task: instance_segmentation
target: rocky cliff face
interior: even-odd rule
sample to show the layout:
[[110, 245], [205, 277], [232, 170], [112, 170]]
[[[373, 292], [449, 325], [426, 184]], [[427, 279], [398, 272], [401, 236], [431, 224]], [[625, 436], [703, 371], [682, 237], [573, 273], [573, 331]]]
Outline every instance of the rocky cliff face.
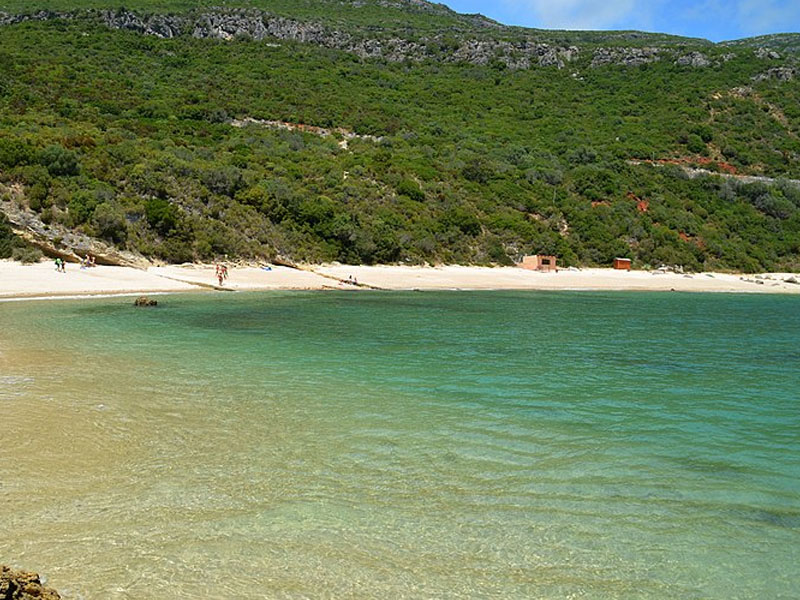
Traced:
[[[47, 224], [42, 221], [40, 215], [26, 207], [22, 201], [23, 191], [20, 187], [11, 188], [0, 184], [0, 191], [5, 198], [0, 198], [0, 213], [5, 215], [12, 226], [15, 233], [30, 244], [42, 250], [47, 256], [60, 257], [70, 262], [79, 262], [81, 258], [90, 254], [96, 257], [98, 264], [102, 264], [146, 268], [151, 263], [139, 254], [123, 250], [119, 250], [113, 246], [100, 240], [72, 230], [60, 224]], [[0, 600], [6, 599], [0, 590]]]
[[[506, 27], [479, 15], [458, 15], [446, 7], [421, 0], [384, 0], [378, 3], [383, 6], [454, 16], [459, 24], [453, 31], [412, 39], [382, 32], [380, 27], [343, 29], [321, 23], [278, 16], [255, 9], [217, 9], [206, 11], [193, 11], [183, 14], [144, 14], [123, 9], [63, 12], [44, 10], [26, 14], [0, 13], [0, 26], [24, 22], [60, 19], [97, 21], [112, 29], [133, 31], [140, 34], [166, 38], [188, 35], [197, 38], [231, 40], [241, 36], [257, 40], [283, 40], [312, 44], [352, 53], [364, 59], [378, 59], [393, 62], [436, 60], [441, 62], [485, 65], [498, 63], [512, 69], [527, 69], [539, 67], [563, 68], [581, 58], [581, 50], [575, 45], [538, 42], [533, 32], [499, 39], [486, 31], [511, 31]], [[670, 44], [649, 46], [623, 46], [593, 47], [589, 66], [594, 68], [612, 65], [635, 67], [662, 60], [670, 60], [681, 67], [704, 68], [718, 65], [735, 57], [734, 52], [713, 59], [698, 50], [681, 54]], [[793, 78], [796, 73], [790, 68], [777, 67], [765, 74], [763, 78], [786, 80]], [[781, 54], [769, 48], [760, 46], [752, 50], [757, 58], [769, 62], [781, 59]], [[634, 32], [609, 32], [606, 38], [636, 40], [645, 35]], [[351, 0], [358, 7], [360, 0]]]
[[[526, 69], [536, 66], [561, 68], [579, 56], [579, 49], [574, 46], [557, 46], [529, 41], [512, 42], [487, 39], [466, 38], [459, 41], [456, 47], [443, 42], [442, 36], [412, 40], [395, 37], [382, 38], [357, 31], [351, 33], [312, 22], [306, 22], [272, 15], [256, 10], [221, 10], [181, 15], [141, 14], [122, 9], [114, 11], [90, 11], [82, 13], [69, 13], [45, 11], [22, 15], [0, 14], [0, 25], [9, 25], [31, 20], [70, 19], [84, 18], [98, 19], [110, 29], [127, 30], [163, 38], [172, 38], [183, 35], [201, 38], [231, 40], [238, 37], [245, 37], [257, 40], [274, 39], [313, 44], [352, 53], [366, 59], [384, 59], [392, 62], [436, 60], [447, 62], [483, 65], [498, 61], [513, 69]], [[482, 27], [500, 26], [486, 19], [476, 16], [470, 18]]]
[[648, 47], [637, 48], [613, 47], [615, 48], [599, 48], [595, 50], [590, 67], [598, 67], [606, 65], [613, 64], [628, 66], [638, 66], [660, 60], [660, 55], [664, 50], [660, 48]]

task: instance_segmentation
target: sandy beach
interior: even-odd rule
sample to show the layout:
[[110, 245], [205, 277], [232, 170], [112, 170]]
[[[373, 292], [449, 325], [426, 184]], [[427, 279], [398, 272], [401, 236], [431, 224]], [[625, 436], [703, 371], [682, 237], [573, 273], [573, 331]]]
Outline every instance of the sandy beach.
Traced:
[[786, 282], [793, 274], [742, 275], [711, 273], [683, 275], [678, 273], [600, 269], [563, 270], [549, 273], [529, 271], [514, 267], [439, 266], [434, 267], [396, 266], [310, 265], [297, 269], [281, 266], [230, 266], [228, 279], [222, 287], [218, 286], [213, 265], [170, 265], [142, 270], [125, 267], [101, 266], [85, 269], [73, 264], [67, 264], [66, 273], [57, 273], [51, 262], [27, 265], [5, 260], [0, 262], [0, 299], [13, 299], [184, 292], [193, 291], [320, 290], [330, 289], [351, 290], [376, 289], [399, 290], [607, 290], [701, 292], [800, 293], [800, 285]]

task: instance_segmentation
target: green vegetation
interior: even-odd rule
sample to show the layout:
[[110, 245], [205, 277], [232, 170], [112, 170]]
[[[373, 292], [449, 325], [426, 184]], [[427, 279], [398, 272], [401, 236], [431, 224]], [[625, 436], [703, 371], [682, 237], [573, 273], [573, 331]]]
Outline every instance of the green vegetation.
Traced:
[[[29, 22], [0, 27], [0, 180], [24, 184], [26, 202], [47, 223], [60, 223], [124, 247], [173, 262], [222, 256], [270, 257], [276, 254], [308, 261], [508, 263], [520, 253], [557, 253], [565, 264], [607, 265], [614, 256], [630, 256], [638, 265], [679, 264], [692, 269], [800, 269], [800, 190], [791, 183], [746, 185], [711, 177], [689, 179], [679, 167], [629, 164], [629, 159], [688, 158], [728, 163], [742, 173], [800, 179], [800, 82], [750, 79], [775, 65], [738, 46], [726, 62], [719, 57], [733, 50], [696, 41], [663, 37], [677, 54], [700, 48], [715, 64], [701, 69], [675, 65], [673, 57], [637, 67], [589, 67], [595, 45], [618, 45], [620, 34], [535, 32], [537, 36], [582, 43], [579, 58], [562, 70], [547, 66], [515, 71], [496, 61], [484, 66], [431, 60], [418, 63], [363, 59], [345, 52], [283, 40], [273, 44], [251, 40], [163, 39], [109, 29], [90, 19]], [[411, 34], [443, 33], [511, 39], [525, 32], [516, 28], [482, 30], [441, 7], [432, 12], [323, 2], [265, 1], [246, 3], [300, 19]], [[382, 139], [349, 139], [347, 148], [340, 147], [339, 138], [258, 126], [232, 127], [230, 119], [246, 117], [344, 129]], [[135, 0], [127, 8], [168, 12], [197, 7], [195, 2]], [[58, 0], [50, 9], [101, 8], [108, 2]], [[11, 12], [32, 10], [29, 2], [3, 1], [0, 7]], [[747, 85], [753, 92], [730, 92]]]
[[4, 215], [0, 214], [0, 259], [5, 259], [10, 258], [25, 263], [33, 263], [39, 261], [42, 257], [42, 253], [36, 248], [31, 246], [15, 235], [14, 234], [10, 225]]

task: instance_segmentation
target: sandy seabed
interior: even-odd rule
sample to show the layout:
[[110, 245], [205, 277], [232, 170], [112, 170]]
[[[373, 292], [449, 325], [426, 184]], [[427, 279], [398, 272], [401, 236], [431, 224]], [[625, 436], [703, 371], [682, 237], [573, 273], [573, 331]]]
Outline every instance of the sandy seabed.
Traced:
[[549, 273], [529, 271], [516, 267], [437, 266], [397, 266], [307, 265], [299, 269], [280, 266], [229, 266], [229, 279], [220, 287], [216, 278], [214, 265], [192, 264], [154, 267], [144, 270], [126, 267], [104, 266], [82, 269], [77, 264], [68, 264], [65, 273], [57, 273], [52, 262], [27, 265], [5, 260], [0, 262], [0, 300], [60, 297], [72, 297], [219, 290], [313, 290], [336, 289], [347, 290], [376, 289], [401, 290], [591, 290], [780, 293], [800, 293], [800, 285], [786, 282], [793, 275], [786, 273], [747, 275], [708, 273], [685, 275], [679, 273], [604, 269], [561, 270]]

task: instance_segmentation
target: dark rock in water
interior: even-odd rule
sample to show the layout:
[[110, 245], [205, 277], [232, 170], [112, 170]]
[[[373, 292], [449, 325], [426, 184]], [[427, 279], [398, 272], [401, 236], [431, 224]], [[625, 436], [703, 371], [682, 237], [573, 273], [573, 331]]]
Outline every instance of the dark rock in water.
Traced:
[[4, 600], [60, 600], [61, 596], [54, 590], [43, 586], [38, 574], [32, 572], [20, 571], [16, 571], [6, 566], [0, 566], [0, 597]]
[[140, 296], [134, 301], [134, 306], [141, 307], [153, 307], [158, 305], [157, 301], [146, 296]]

